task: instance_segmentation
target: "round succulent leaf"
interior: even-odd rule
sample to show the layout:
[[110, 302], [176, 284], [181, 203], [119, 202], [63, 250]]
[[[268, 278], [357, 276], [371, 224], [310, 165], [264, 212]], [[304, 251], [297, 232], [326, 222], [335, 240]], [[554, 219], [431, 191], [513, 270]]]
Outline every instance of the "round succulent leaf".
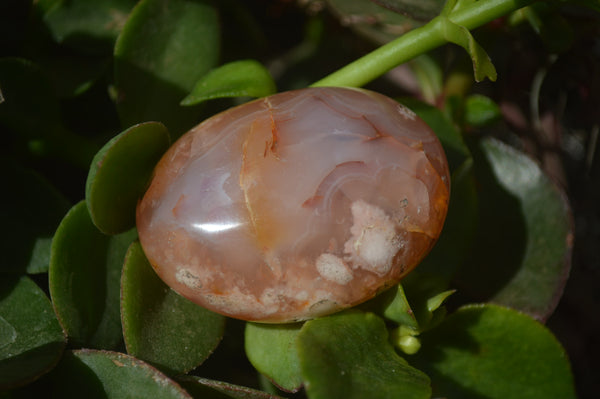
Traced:
[[530, 399], [561, 398], [565, 399], [576, 398], [569, 362], [563, 348], [557, 340], [546, 327], [523, 313], [496, 305], [467, 305], [446, 318], [438, 327], [420, 335], [422, 346], [420, 351], [409, 359], [412, 364], [426, 372], [430, 376], [434, 390], [433, 397], [458, 397], [466, 399], [493, 398], [515, 398]]
[[247, 323], [245, 331], [245, 349], [248, 359], [256, 369], [271, 380], [278, 388], [290, 392], [297, 392], [302, 387], [302, 379], [296, 347], [297, 336], [302, 326], [302, 323], [288, 324], [269, 324]]
[[306, 390], [310, 399], [395, 398], [401, 399], [416, 398], [429, 398], [431, 391], [428, 377], [418, 370], [412, 367], [402, 358], [398, 356], [388, 341], [388, 332], [382, 319], [371, 313], [351, 311], [306, 322], [298, 335], [298, 352]]
[[198, 108], [182, 107], [179, 103], [191, 90], [199, 79], [212, 68], [217, 65], [220, 45], [220, 31], [217, 11], [210, 1], [164, 0], [141, 0], [131, 13], [117, 41], [114, 52], [115, 60], [115, 80], [118, 93], [117, 109], [123, 125], [127, 126], [150, 120], [156, 120], [164, 123], [175, 136], [182, 134], [198, 122]]
[[68, 399], [73, 398], [132, 399], [136, 398], [185, 399], [192, 398], [181, 386], [153, 367], [134, 357], [122, 353], [85, 349], [72, 351], [67, 351], [56, 368], [49, 376], [52, 391], [50, 396]]
[[219, 343], [224, 333], [225, 317], [209, 311], [189, 301], [172, 290], [157, 276], [145, 256], [141, 245], [137, 241], [132, 243], [127, 253], [122, 276], [122, 289], [121, 312], [125, 342], [128, 353], [146, 361], [170, 373], [185, 373], [201, 364], [213, 351]]
[[242, 386], [232, 384], [225, 382], [212, 380], [195, 376], [183, 376], [176, 379], [193, 397], [205, 399], [283, 399], [279, 396], [270, 394], [265, 392]]
[[44, 293], [32, 280], [25, 276], [17, 277], [3, 276], [0, 280], [0, 390], [17, 386], [30, 382], [51, 369], [59, 360], [66, 343], [66, 337], [54, 313], [50, 302]]
[[92, 162], [86, 182], [86, 198], [90, 214], [95, 225], [106, 234], [117, 234], [133, 228], [135, 224], [135, 210], [138, 201], [146, 189], [154, 167], [169, 146], [170, 140], [168, 131], [163, 124], [156, 122], [146, 122], [131, 127], [113, 138], [97, 153]]
[[542, 171], [536, 163], [524, 154], [494, 139], [482, 139], [474, 145], [474, 166], [479, 202], [479, 224], [474, 245], [469, 258], [458, 274], [456, 280], [460, 294], [468, 296], [471, 301], [489, 301], [518, 309], [540, 320], [547, 318], [553, 311], [562, 293], [570, 267], [573, 234], [570, 207], [564, 195]]
[[232, 62], [212, 70], [201, 78], [196, 84], [191, 93], [180, 103], [183, 105], [194, 105], [207, 100], [219, 98], [238, 97], [263, 97], [276, 93], [277, 89], [275, 83], [268, 70], [260, 63], [254, 60], [249, 59]]
[[120, 278], [123, 261], [128, 246], [137, 236], [137, 232], [133, 230], [114, 236], [105, 236], [92, 223], [85, 201], [81, 201], [66, 214], [56, 232], [52, 244], [49, 274], [49, 285], [51, 297], [57, 316], [65, 329], [73, 345], [104, 349], [112, 349], [118, 346], [122, 341], [120, 318]]
[[26, 169], [11, 161], [4, 159], [0, 159], [0, 178], [6, 193], [18, 193], [18, 195], [3, 195], [0, 201], [0, 224], [8, 233], [0, 241], [0, 252], [3, 260], [0, 266], [0, 272], [31, 273], [43, 273], [48, 271], [52, 238], [57, 227], [70, 206], [66, 198], [45, 179], [34, 172]]
[[66, 45], [84, 53], [105, 53], [110, 54], [117, 37], [126, 20], [131, 9], [135, 4], [135, 0], [73, 0], [58, 2], [55, 7], [50, 8], [43, 17], [45, 25], [49, 30], [56, 42]]

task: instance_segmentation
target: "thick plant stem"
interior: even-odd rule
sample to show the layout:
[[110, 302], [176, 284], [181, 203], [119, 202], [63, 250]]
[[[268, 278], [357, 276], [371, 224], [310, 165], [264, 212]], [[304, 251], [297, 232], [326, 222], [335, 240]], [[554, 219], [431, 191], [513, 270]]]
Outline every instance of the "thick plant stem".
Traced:
[[[312, 87], [325, 86], [338, 86], [361, 87], [395, 67], [419, 55], [427, 52], [448, 42], [444, 35], [440, 17], [436, 17], [427, 24], [408, 32], [394, 40], [342, 68], [313, 84]], [[452, 12], [447, 16], [452, 22], [471, 30], [534, 2], [536, 0], [480, 0]]]

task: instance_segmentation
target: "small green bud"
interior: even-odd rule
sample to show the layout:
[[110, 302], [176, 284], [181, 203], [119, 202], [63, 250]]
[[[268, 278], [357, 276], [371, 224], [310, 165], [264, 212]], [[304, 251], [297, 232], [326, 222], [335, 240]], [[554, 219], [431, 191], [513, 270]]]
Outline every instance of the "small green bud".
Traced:
[[414, 354], [418, 352], [421, 346], [420, 340], [416, 336], [418, 335], [418, 331], [409, 327], [404, 326], [400, 326], [392, 332], [392, 338], [395, 346], [399, 348], [403, 352], [410, 355]]

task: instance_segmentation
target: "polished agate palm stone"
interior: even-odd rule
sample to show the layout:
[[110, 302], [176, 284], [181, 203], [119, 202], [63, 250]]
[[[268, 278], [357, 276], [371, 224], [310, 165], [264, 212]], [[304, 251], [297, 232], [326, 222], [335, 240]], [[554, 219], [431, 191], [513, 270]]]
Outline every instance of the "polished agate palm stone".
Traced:
[[387, 97], [367, 90], [343, 88], [311, 88], [277, 94], [242, 105], [212, 117], [182, 136], [167, 152], [157, 166], [151, 183], [137, 210], [137, 224], [141, 243], [150, 262], [162, 280], [183, 296], [213, 311], [240, 319], [267, 322], [287, 322], [303, 320], [331, 313], [360, 303], [395, 284], [424, 258], [440, 234], [447, 211], [449, 195], [449, 171], [443, 150], [433, 131], [410, 110]]

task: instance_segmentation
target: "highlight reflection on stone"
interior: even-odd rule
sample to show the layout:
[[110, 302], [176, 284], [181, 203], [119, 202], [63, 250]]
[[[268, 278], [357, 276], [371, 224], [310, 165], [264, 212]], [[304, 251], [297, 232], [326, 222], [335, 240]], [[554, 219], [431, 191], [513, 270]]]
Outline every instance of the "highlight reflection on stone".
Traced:
[[361, 303], [396, 283], [419, 263], [432, 247], [441, 231], [447, 210], [449, 195], [449, 172], [442, 147], [433, 133], [413, 112], [383, 95], [360, 89], [334, 88], [311, 88], [282, 93], [242, 105], [212, 117], [181, 137], [167, 152], [157, 166], [150, 186], [137, 210], [139, 236], [146, 255], [160, 277], [181, 295], [209, 309], [232, 317], [262, 322], [287, 322], [313, 318]]

